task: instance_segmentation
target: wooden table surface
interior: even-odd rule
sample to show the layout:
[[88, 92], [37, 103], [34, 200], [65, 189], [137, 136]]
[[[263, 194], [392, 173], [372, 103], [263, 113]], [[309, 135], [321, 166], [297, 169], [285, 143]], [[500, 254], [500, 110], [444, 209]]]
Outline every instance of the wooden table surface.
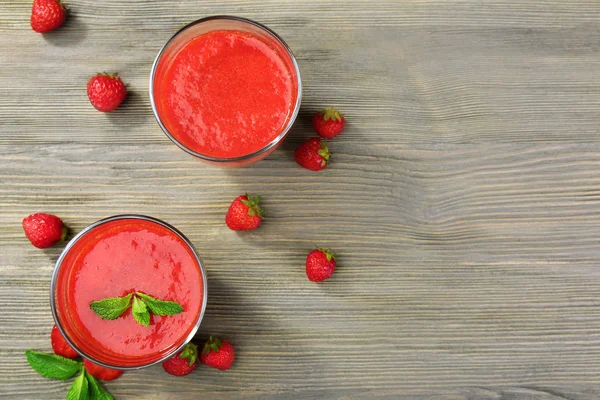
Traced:
[[[0, 396], [5, 398], [64, 399], [69, 383], [42, 379], [27, 365], [23, 352], [29, 348], [50, 352], [49, 279], [62, 246], [42, 251], [30, 245], [22, 232], [21, 218], [36, 211], [56, 213], [76, 232], [98, 219], [119, 213], [141, 213], [161, 218], [182, 230], [194, 243], [207, 265], [209, 298], [198, 341], [212, 334], [225, 336], [237, 346], [235, 367], [224, 373], [203, 366], [185, 379], [166, 375], [160, 366], [130, 373], [106, 385], [117, 399], [596, 399], [600, 397], [600, 6], [599, 0], [482, 1], [478, 0], [296, 1], [64, 0], [72, 12], [64, 28], [45, 36], [29, 29], [30, 0], [3, 0], [0, 10]], [[301, 115], [283, 146], [265, 160], [247, 168], [226, 170], [202, 164], [173, 145], [154, 121], [147, 94], [149, 69], [160, 47], [179, 27], [197, 18], [217, 14], [239, 15], [263, 22], [280, 34], [296, 53], [305, 87]], [[315, 110], [327, 105], [337, 105], [349, 119], [346, 131], [329, 144], [334, 158], [329, 168], [317, 174], [302, 169], [293, 162], [293, 148], [313, 134], [310, 119]], [[131, 93], [121, 109], [108, 115], [93, 110], [84, 91], [89, 77], [97, 71], [119, 71]], [[231, 199], [245, 191], [262, 195], [269, 217], [258, 231], [236, 234], [225, 227], [224, 216]], [[307, 281], [302, 263], [315, 244], [333, 248], [339, 255], [337, 273], [322, 285]]]

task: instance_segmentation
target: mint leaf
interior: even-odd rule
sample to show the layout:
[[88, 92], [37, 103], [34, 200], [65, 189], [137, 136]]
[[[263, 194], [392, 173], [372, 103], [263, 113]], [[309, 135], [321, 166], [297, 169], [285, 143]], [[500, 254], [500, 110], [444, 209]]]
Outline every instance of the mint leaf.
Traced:
[[135, 294], [143, 300], [147, 307], [153, 314], [161, 316], [169, 316], [178, 314], [184, 311], [182, 307], [179, 303], [171, 301], [165, 301], [156, 299], [150, 296], [139, 292]]
[[90, 308], [99, 316], [103, 319], [108, 320], [114, 320], [120, 316], [129, 308], [131, 300], [132, 295], [131, 293], [123, 297], [106, 298], [102, 300], [98, 301], [94, 301], [90, 303]]
[[146, 305], [144, 301], [140, 299], [136, 296], [134, 296], [133, 299], [132, 309], [132, 313], [136, 321], [140, 324], [144, 326], [149, 326], [150, 322], [150, 315]]
[[63, 380], [69, 379], [77, 373], [82, 366], [81, 362], [76, 361], [56, 355], [39, 352], [31, 350], [27, 350], [25, 353], [27, 360], [31, 367], [41, 375], [48, 378]]
[[86, 377], [88, 381], [89, 387], [89, 400], [114, 400], [113, 396], [101, 386], [99, 382], [90, 374], [85, 370]]
[[74, 381], [67, 395], [66, 400], [89, 400], [88, 385], [88, 381], [84, 372], [82, 372]]

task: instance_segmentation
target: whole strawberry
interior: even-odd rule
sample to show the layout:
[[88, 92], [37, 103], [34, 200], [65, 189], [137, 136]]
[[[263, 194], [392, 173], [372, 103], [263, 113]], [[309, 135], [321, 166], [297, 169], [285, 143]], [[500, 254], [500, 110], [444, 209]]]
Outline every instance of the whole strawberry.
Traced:
[[118, 73], [111, 74], [99, 73], [91, 78], [87, 85], [87, 94], [92, 105], [98, 110], [102, 112], [109, 112], [115, 110], [125, 99], [127, 92], [126, 86], [118, 76]]
[[123, 374], [122, 370], [111, 369], [96, 364], [86, 359], [84, 362], [84, 366], [88, 373], [96, 378], [101, 380], [108, 381], [114, 380], [118, 378]]
[[252, 230], [257, 228], [261, 224], [263, 216], [266, 215], [266, 211], [262, 210], [259, 206], [260, 196], [252, 196], [247, 194], [238, 197], [233, 201], [229, 208], [225, 218], [225, 221], [228, 227], [233, 230]]
[[328, 164], [330, 158], [330, 154], [327, 146], [325, 142], [318, 138], [312, 138], [302, 144], [296, 148], [294, 155], [296, 161], [300, 166], [313, 171], [318, 171], [324, 169]]
[[34, 0], [33, 3], [30, 21], [32, 29], [37, 32], [42, 33], [51, 31], [61, 26], [64, 22], [66, 18], [66, 11], [59, 0]]
[[68, 344], [61, 334], [56, 325], [54, 325], [51, 332], [51, 343], [54, 353], [60, 356], [68, 358], [74, 358], [78, 357], [78, 353]]
[[322, 137], [327, 139], [331, 139], [337, 136], [343, 131], [345, 124], [345, 118], [334, 108], [328, 108], [316, 113], [313, 119], [313, 126], [316, 132]]
[[184, 376], [189, 374], [196, 368], [198, 360], [198, 350], [196, 345], [192, 343], [188, 343], [182, 350], [172, 357], [162, 363], [163, 369], [168, 373], [175, 376]]
[[56, 243], [65, 239], [67, 234], [67, 230], [60, 218], [53, 215], [42, 213], [35, 213], [23, 219], [22, 224], [25, 234], [30, 241], [35, 247], [42, 248], [50, 247]]
[[205, 345], [201, 354], [201, 362], [207, 366], [221, 370], [228, 370], [231, 366], [235, 358], [235, 354], [233, 346], [225, 340], [215, 339], [211, 336]]
[[334, 272], [336, 268], [336, 262], [334, 254], [331, 253], [330, 249], [319, 248], [309, 253], [306, 260], [306, 273], [310, 281], [319, 282], [329, 278]]

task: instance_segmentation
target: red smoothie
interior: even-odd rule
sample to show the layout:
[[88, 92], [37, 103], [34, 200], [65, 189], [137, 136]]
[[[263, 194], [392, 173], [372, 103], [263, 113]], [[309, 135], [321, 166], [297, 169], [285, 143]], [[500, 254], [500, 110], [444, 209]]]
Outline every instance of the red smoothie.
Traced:
[[252, 33], [233, 30], [214, 30], [194, 37], [172, 56], [161, 60], [157, 66], [154, 90], [157, 111], [163, 124], [175, 139], [186, 147], [200, 154], [216, 158], [230, 158], [248, 155], [265, 147], [281, 134], [292, 118], [298, 95], [298, 78], [292, 59], [282, 46]]
[[[80, 350], [91, 357], [106, 364], [123, 367], [144, 365], [160, 360], [165, 354], [181, 345], [194, 329], [202, 309], [204, 286], [201, 268], [193, 250], [173, 231], [155, 222], [132, 218], [111, 221], [95, 227], [79, 239], [68, 251], [61, 264], [56, 283], [55, 296], [57, 313], [62, 327], [67, 335]], [[185, 312], [171, 316], [151, 315], [150, 326], [146, 327], [137, 323], [129, 310], [115, 320], [103, 320], [90, 309], [90, 303], [109, 297], [120, 297], [138, 291], [159, 299], [178, 302]]]

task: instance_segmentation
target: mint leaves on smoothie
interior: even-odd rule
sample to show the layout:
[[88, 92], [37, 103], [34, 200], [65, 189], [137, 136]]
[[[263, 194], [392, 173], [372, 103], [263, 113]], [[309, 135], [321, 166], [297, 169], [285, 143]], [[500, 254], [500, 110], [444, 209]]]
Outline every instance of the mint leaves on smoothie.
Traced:
[[143, 300], [139, 300], [136, 295], [133, 299], [132, 308], [132, 313], [136, 321], [141, 325], [145, 326], [149, 326], [150, 320], [150, 314], [146, 305]]
[[106, 298], [100, 301], [95, 301], [90, 304], [91, 309], [98, 315], [103, 319], [108, 320], [112, 320], [117, 318], [125, 312], [129, 308], [132, 296], [131, 293], [123, 297]]
[[64, 380], [71, 378], [80, 372], [79, 376], [74, 380], [68, 392], [66, 400], [114, 400], [113, 396], [101, 386], [93, 376], [86, 371], [81, 361], [69, 359], [58, 355], [39, 352], [32, 350], [27, 350], [25, 353], [27, 360], [31, 367], [44, 377], [53, 379]]
[[160, 300], [140, 292], [136, 292], [135, 294], [131, 293], [122, 297], [112, 297], [90, 303], [90, 308], [101, 318], [107, 320], [113, 320], [121, 316], [125, 311], [131, 307], [134, 318], [140, 325], [149, 326], [150, 322], [150, 313], [161, 316], [170, 316], [178, 314], [184, 311], [182, 306], [178, 302]]

